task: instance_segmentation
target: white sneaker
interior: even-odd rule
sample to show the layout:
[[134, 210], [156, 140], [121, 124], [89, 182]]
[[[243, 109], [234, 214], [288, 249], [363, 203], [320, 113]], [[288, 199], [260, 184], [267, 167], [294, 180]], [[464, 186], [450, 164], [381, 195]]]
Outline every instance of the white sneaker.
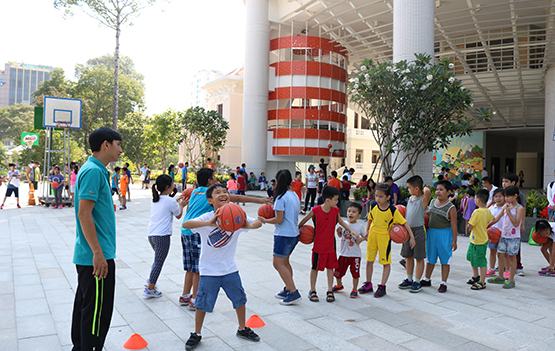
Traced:
[[150, 289], [146, 287], [145, 288], [143, 292], [143, 298], [147, 299], [154, 298], [158, 298], [162, 296], [162, 293], [155, 288], [154, 289]]
[[524, 269], [517, 269], [516, 272], [517, 275], [520, 276], [525, 276], [525, 274], [523, 270]]

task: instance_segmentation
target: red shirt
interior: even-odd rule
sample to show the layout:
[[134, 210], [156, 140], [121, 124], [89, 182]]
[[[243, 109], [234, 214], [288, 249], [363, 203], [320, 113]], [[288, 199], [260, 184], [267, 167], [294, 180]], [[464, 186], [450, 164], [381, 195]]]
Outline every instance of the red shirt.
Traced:
[[237, 187], [239, 191], [246, 191], [246, 181], [244, 177], [240, 175], [237, 178]]
[[343, 180], [342, 183], [342, 190], [345, 191], [350, 191], [351, 187], [351, 183], [347, 180]]
[[339, 179], [335, 178], [331, 178], [328, 182], [328, 186], [334, 187], [339, 190], [341, 189], [341, 185]]
[[313, 215], [313, 219], [315, 226], [315, 234], [314, 243], [312, 251], [316, 253], [328, 254], [329, 253], [335, 253], [335, 229], [337, 222], [337, 217], [339, 213], [339, 208], [335, 207], [331, 208], [329, 212], [325, 212], [319, 204], [312, 209]]
[[299, 198], [300, 200], [302, 196], [302, 189], [304, 185], [302, 181], [297, 179], [294, 179], [291, 184], [291, 190], [292, 190], [296, 193]]
[[358, 184], [355, 186], [358, 188], [366, 188], [368, 184], [368, 181], [366, 181], [360, 180]]

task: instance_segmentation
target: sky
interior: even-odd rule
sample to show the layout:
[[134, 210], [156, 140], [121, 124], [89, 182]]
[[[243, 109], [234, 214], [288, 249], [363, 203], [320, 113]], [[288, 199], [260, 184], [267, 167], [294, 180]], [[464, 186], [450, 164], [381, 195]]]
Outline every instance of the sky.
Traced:
[[[123, 28], [120, 40], [120, 54], [131, 57], [140, 73], [144, 75], [145, 93], [147, 113], [160, 113], [168, 108], [179, 109], [187, 107], [192, 74], [202, 69], [214, 69], [226, 73], [243, 66], [244, 54], [244, 5], [242, 0], [158, 0], [154, 5], [142, 11], [132, 24]], [[78, 8], [69, 16], [54, 8], [52, 0], [2, 0], [2, 19], [0, 49], [0, 69], [3, 70], [4, 63], [11, 61], [64, 68], [67, 78], [74, 79], [74, 69], [76, 64], [85, 62], [91, 58], [113, 53], [115, 45], [115, 32], [105, 27]]]

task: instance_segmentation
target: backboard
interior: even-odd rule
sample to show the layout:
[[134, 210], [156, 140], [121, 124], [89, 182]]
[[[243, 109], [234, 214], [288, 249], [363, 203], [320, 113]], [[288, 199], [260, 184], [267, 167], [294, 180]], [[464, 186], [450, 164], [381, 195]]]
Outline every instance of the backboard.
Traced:
[[82, 120], [81, 115], [82, 105], [82, 101], [79, 99], [64, 98], [58, 97], [45, 96], [44, 98], [43, 127], [80, 129]]

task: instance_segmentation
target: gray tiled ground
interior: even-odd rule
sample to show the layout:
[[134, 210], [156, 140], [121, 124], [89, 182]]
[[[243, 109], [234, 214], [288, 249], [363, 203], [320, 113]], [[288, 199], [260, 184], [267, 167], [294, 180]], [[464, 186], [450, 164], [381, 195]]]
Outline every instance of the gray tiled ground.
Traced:
[[[210, 350], [431, 350], [553, 350], [555, 339], [555, 279], [538, 277], [535, 271], [544, 264], [538, 248], [522, 245], [527, 276], [518, 278], [516, 290], [504, 291], [498, 286], [488, 286], [486, 291], [472, 292], [465, 283], [470, 271], [464, 257], [467, 240], [460, 237], [459, 250], [455, 253], [448, 294], [439, 295], [433, 288], [415, 295], [397, 289], [396, 285], [403, 277], [401, 267], [395, 263], [388, 288], [388, 296], [379, 300], [367, 295], [354, 301], [339, 293], [335, 303], [311, 303], [305, 298], [299, 306], [279, 306], [273, 294], [283, 286], [271, 265], [272, 227], [268, 225], [241, 238], [237, 255], [240, 270], [249, 299], [248, 314], [258, 313], [268, 324], [260, 330], [262, 343], [254, 345], [235, 337], [235, 315], [227, 299], [222, 295], [213, 314], [208, 315], [201, 349]], [[72, 209], [54, 210], [39, 207], [15, 209], [10, 201], [6, 209], [0, 212], [0, 300], [0, 350], [71, 350], [70, 321], [76, 277], [71, 260], [74, 238], [74, 219]], [[141, 298], [142, 288], [151, 264], [152, 252], [146, 238], [149, 205], [148, 192], [132, 189], [134, 199], [129, 205], [129, 210], [118, 212], [118, 247], [116, 303], [112, 325], [106, 345], [106, 350], [121, 350], [124, 342], [134, 331], [140, 333], [150, 342], [149, 350], [182, 350], [193, 324], [193, 314], [177, 305], [183, 279], [179, 236], [174, 234], [171, 251], [158, 284], [164, 295], [161, 299], [145, 301]], [[308, 289], [309, 246], [299, 245], [292, 257], [297, 284], [305, 295]], [[325, 283], [322, 275], [318, 283], [320, 296], [325, 294]], [[254, 216], [257, 206], [246, 205], [247, 212]], [[399, 246], [394, 248], [394, 261], [399, 258]]]

